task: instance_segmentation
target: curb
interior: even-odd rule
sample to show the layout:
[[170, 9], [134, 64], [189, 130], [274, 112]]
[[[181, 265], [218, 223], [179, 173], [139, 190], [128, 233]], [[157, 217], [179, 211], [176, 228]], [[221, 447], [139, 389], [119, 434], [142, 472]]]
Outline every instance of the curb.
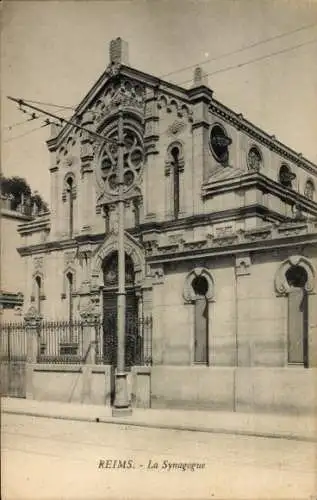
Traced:
[[2, 414], [9, 414], [62, 420], [71, 421], [88, 422], [108, 424], [129, 426], [134, 427], [176, 430], [182, 431], [197, 432], [231, 435], [265, 438], [282, 439], [309, 442], [317, 442], [317, 437], [313, 436], [312, 437], [306, 436], [287, 434], [278, 434], [270, 432], [251, 431], [245, 430], [233, 429], [202, 427], [178, 424], [172, 424], [156, 423], [137, 421], [127, 421], [123, 419], [111, 417], [89, 417], [54, 415], [42, 413], [38, 413], [29, 411], [8, 410], [2, 410]]

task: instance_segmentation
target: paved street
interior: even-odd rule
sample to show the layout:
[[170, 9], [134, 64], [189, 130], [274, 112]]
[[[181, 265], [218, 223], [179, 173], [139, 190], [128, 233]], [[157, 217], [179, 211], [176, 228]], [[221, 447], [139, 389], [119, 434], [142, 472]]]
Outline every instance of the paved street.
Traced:
[[[236, 436], [172, 430], [148, 429], [99, 423], [69, 421], [9, 414], [2, 414], [2, 499], [53, 499], [144, 498], [298, 498], [307, 499], [317, 491], [315, 478], [316, 444], [291, 440]], [[127, 468], [113, 468], [121, 465]]]

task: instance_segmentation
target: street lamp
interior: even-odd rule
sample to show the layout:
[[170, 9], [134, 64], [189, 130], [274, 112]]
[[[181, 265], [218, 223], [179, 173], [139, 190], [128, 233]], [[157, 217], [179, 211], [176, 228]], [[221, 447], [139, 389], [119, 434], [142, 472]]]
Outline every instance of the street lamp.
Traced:
[[123, 122], [123, 111], [119, 108], [118, 121], [118, 162], [117, 166], [118, 190], [118, 199], [117, 203], [118, 209], [118, 282], [117, 305], [117, 365], [115, 375], [115, 396], [114, 405], [112, 411], [113, 416], [132, 415], [132, 410], [129, 401], [127, 386], [127, 374], [125, 370], [125, 326], [126, 314], [125, 268], [124, 231], [124, 145]]

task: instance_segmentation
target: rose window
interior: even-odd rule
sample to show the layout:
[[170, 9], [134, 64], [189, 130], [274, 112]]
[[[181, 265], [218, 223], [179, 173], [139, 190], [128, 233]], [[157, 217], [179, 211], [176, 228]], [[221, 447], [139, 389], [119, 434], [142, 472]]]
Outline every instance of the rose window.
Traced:
[[[143, 164], [144, 156], [142, 143], [136, 132], [129, 128], [124, 128], [124, 151], [123, 156], [124, 172], [123, 176], [124, 184], [124, 190], [126, 191], [133, 186], [140, 176]], [[114, 194], [118, 191], [118, 148], [117, 144], [108, 142], [104, 146], [101, 158], [100, 169], [101, 177], [104, 183], [106, 191], [110, 192]], [[116, 131], [107, 137], [117, 142], [118, 136]]]

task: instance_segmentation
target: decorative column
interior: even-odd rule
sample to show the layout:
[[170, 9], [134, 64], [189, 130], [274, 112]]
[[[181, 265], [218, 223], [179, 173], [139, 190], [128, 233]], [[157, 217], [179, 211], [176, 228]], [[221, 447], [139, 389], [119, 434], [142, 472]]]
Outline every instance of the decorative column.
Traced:
[[158, 206], [163, 194], [158, 189], [153, 190], [152, 186], [158, 186], [160, 178], [159, 169], [156, 169], [156, 157], [159, 152], [157, 145], [159, 138], [159, 134], [158, 127], [159, 121], [157, 99], [157, 89], [148, 88], [146, 89], [145, 102], [145, 127], [144, 142], [146, 158], [144, 176], [145, 187], [144, 200], [144, 216], [147, 222], [157, 218]]
[[[93, 221], [93, 210], [94, 206], [93, 199], [93, 169], [92, 162], [94, 157], [92, 133], [84, 131], [81, 143], [81, 153], [80, 157], [81, 161], [82, 189], [82, 195], [81, 199], [82, 201], [81, 222], [80, 224], [82, 232], [90, 232]], [[93, 113], [88, 111], [83, 116], [82, 126], [89, 130], [93, 131]]]
[[38, 313], [35, 307], [31, 306], [28, 311], [24, 318], [27, 342], [26, 370], [26, 399], [33, 399], [35, 395], [33, 385], [33, 374], [34, 364], [36, 364], [39, 350], [40, 342], [40, 330], [42, 318]]

